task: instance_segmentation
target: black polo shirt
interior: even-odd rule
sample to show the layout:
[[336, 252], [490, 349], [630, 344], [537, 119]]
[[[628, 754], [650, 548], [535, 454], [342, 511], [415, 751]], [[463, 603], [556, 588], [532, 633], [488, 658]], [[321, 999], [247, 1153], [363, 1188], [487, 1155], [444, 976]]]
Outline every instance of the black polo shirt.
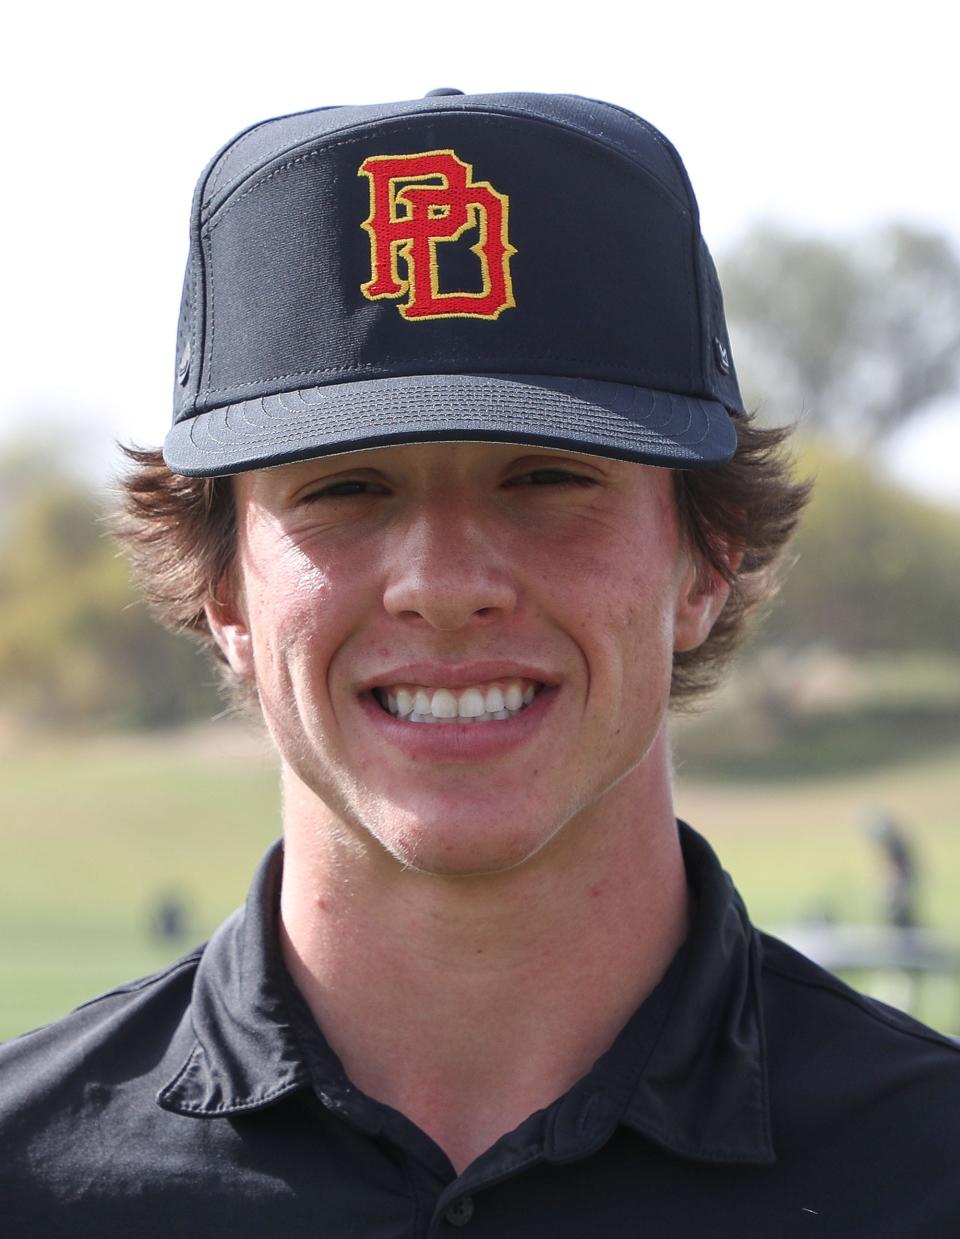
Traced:
[[479, 1239], [589, 1239], [601, 1236], [923, 1239], [960, 1237], [957, 1138], [960, 1120], [960, 1055], [953, 1043], [877, 1002], [861, 997], [781, 943], [753, 929], [736, 892], [706, 842], [681, 825], [685, 859], [696, 912], [691, 934], [661, 983], [587, 1075], [562, 1097], [502, 1138], [458, 1176], [433, 1140], [402, 1115], [353, 1088], [283, 968], [275, 928], [282, 850], [274, 847], [259, 871], [248, 901], [205, 946], [158, 975], [115, 990], [51, 1026], [0, 1047], [0, 1233], [7, 1239], [279, 1236], [283, 1239], [417, 1239], [462, 1231]]

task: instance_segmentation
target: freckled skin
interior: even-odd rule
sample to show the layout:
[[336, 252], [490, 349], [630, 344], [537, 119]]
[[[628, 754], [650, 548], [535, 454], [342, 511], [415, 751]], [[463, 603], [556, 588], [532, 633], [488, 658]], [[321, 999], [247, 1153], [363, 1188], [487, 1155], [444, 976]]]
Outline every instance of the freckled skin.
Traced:
[[[510, 444], [453, 444], [387, 448], [238, 475], [235, 482], [239, 529], [239, 591], [211, 614], [211, 623], [235, 669], [257, 680], [262, 708], [284, 763], [288, 796], [315, 798], [317, 820], [401, 865], [436, 873], [465, 874], [507, 869], [531, 859], [564, 830], [587, 831], [613, 809], [612, 794], [626, 779], [645, 789], [644, 763], [666, 768], [663, 735], [673, 652], [701, 642], [720, 605], [698, 587], [694, 562], [680, 538], [670, 470]], [[397, 751], [375, 735], [358, 704], [358, 684], [379, 671], [417, 661], [516, 658], [542, 669], [558, 695], [542, 727], [508, 755], [470, 765], [429, 761]]]

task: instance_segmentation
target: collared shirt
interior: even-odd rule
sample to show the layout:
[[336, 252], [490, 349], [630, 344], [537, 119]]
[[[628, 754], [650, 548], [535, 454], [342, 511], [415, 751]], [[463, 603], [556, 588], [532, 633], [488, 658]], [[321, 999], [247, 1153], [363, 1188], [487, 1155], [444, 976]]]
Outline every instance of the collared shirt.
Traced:
[[163, 972], [94, 1000], [59, 1022], [0, 1048], [0, 1233], [7, 1239], [282, 1237], [286, 1239], [417, 1239], [463, 1232], [481, 1239], [585, 1239], [632, 1236], [750, 1239], [949, 1239], [960, 1235], [957, 1135], [960, 1122], [960, 1054], [953, 1043], [907, 1017], [857, 994], [795, 952], [752, 927], [738, 895], [705, 841], [681, 824], [685, 864], [696, 910], [689, 937], [663, 979], [588, 1074], [564, 1095], [505, 1135], [458, 1176], [440, 1148], [405, 1116], [354, 1089], [283, 968], [276, 928], [282, 849], [275, 846], [259, 870], [247, 903], [200, 949]]

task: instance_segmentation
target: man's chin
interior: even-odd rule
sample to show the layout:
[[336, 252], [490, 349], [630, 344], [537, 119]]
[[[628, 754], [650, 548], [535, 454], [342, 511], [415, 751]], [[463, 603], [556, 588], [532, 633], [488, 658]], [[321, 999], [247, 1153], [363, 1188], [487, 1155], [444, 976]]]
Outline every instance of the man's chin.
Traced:
[[428, 876], [448, 878], [477, 878], [511, 872], [520, 868], [540, 852], [552, 836], [553, 831], [534, 832], [529, 829], [490, 828], [488, 824], [472, 826], [462, 820], [452, 825], [448, 822], [432, 825], [421, 817], [406, 826], [375, 830], [375, 835], [386, 852], [405, 869]]

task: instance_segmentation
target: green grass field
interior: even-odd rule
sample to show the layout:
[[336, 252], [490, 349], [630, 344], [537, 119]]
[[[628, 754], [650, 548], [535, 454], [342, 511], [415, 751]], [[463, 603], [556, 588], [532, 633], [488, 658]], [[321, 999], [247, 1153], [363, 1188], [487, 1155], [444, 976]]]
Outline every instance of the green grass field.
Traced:
[[[8, 749], [0, 757], [0, 1038], [50, 1021], [93, 994], [157, 968], [205, 937], [243, 898], [256, 862], [280, 830], [275, 768], [265, 749], [225, 726], [170, 737], [90, 740], [57, 747]], [[881, 913], [882, 868], [862, 826], [867, 811], [881, 806], [901, 819], [922, 849], [924, 920], [960, 940], [960, 752], [951, 750], [926, 763], [891, 767], [870, 775], [752, 786], [742, 783], [688, 783], [679, 777], [677, 811], [710, 838], [734, 877], [757, 923], [770, 928], [828, 906], [839, 919], [874, 922]], [[170, 891], [182, 898], [189, 912], [189, 929], [181, 945], [153, 941], [150, 930], [152, 909]], [[920, 1015], [941, 1026], [960, 1029], [960, 996], [935, 985]]]

